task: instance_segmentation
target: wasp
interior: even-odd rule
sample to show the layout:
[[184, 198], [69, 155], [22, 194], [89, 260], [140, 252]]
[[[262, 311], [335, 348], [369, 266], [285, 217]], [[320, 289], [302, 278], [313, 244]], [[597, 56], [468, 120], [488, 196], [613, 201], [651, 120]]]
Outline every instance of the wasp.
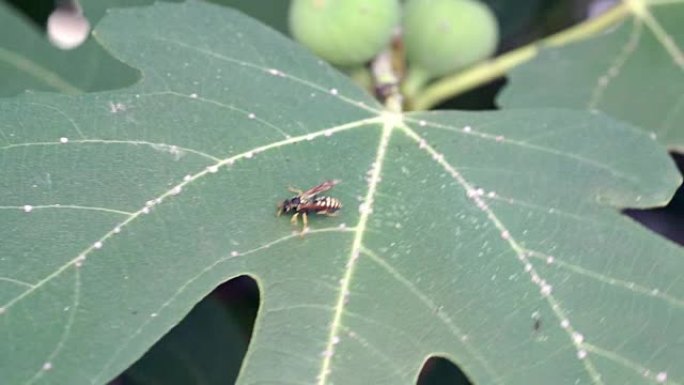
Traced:
[[293, 197], [285, 200], [278, 205], [277, 217], [284, 213], [294, 213], [290, 222], [296, 225], [300, 216], [301, 216], [303, 224], [303, 229], [306, 229], [308, 224], [308, 214], [313, 213], [330, 216], [336, 216], [338, 210], [342, 208], [342, 204], [338, 199], [327, 196], [319, 195], [319, 194], [331, 189], [335, 185], [339, 183], [339, 180], [329, 180], [305, 191], [300, 190], [289, 186], [289, 191], [296, 193]]

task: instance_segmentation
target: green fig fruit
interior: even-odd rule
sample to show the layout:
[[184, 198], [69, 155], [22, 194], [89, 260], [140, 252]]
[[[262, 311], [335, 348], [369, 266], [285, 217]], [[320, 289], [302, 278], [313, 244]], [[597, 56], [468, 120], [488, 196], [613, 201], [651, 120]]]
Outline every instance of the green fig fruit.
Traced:
[[391, 37], [400, 20], [401, 8], [399, 0], [293, 0], [290, 5], [289, 16], [289, 27], [294, 38], [313, 51], [317, 55], [331, 63], [340, 66], [353, 66], [362, 64], [370, 60], [389, 44]]
[[403, 35], [407, 58], [410, 66], [423, 73], [428, 78], [442, 76], [459, 70], [474, 64], [492, 55], [496, 50], [499, 38], [499, 30], [496, 18], [487, 5], [476, 0], [408, 0], [404, 6]]

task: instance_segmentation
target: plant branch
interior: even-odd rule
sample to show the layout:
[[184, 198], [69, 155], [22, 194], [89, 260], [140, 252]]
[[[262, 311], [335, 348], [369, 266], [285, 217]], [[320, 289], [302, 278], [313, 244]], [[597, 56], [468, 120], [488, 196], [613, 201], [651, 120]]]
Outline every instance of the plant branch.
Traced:
[[589, 38], [601, 31], [623, 19], [629, 14], [630, 9], [625, 3], [621, 3], [596, 18], [590, 19], [558, 33], [513, 50], [461, 72], [441, 79], [429, 85], [415, 96], [410, 102], [409, 109], [414, 110], [424, 110], [429, 109], [443, 101], [458, 95], [505, 75], [512, 69], [536, 57], [542, 48], [562, 46], [574, 42]]
[[402, 112], [403, 97], [399, 89], [399, 78], [394, 69], [392, 63], [392, 51], [388, 49], [380, 53], [371, 63], [371, 71], [376, 95], [383, 103], [387, 110], [394, 112]]

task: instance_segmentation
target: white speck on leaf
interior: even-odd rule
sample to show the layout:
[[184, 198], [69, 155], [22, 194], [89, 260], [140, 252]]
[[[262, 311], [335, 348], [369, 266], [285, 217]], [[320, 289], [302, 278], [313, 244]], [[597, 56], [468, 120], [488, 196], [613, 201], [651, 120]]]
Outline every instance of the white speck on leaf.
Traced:
[[126, 106], [124, 104], [120, 103], [109, 102], [109, 111], [112, 113], [116, 113], [120, 111], [124, 111], [126, 110]]
[[533, 272], [531, 275], [531, 279], [533, 283], [538, 284], [541, 282], [539, 275]]
[[29, 205], [24, 205], [23, 208], [24, 212], [29, 213], [33, 210], [33, 206]]
[[581, 333], [575, 332], [573, 332], [572, 336], [573, 340], [576, 344], [580, 344], [583, 343], [584, 339], [584, 337]]
[[664, 383], [667, 380], [668, 376], [666, 372], [659, 372], [656, 377], [656, 381], [660, 383]]
[[359, 212], [362, 214], [367, 214], [365, 215], [372, 213], [372, 208], [370, 208], [368, 204], [364, 203], [363, 202], [360, 206], [359, 204]]

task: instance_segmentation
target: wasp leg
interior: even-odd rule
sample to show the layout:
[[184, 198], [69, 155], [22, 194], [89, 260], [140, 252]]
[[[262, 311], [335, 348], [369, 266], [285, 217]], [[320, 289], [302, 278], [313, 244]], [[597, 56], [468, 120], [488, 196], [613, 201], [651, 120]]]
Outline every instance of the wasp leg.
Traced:
[[278, 207], [277, 210], [276, 216], [278, 216], [278, 217], [282, 215], [283, 211], [283, 207]]
[[295, 213], [291, 218], [290, 222], [294, 225], [297, 225], [298, 221], [299, 213]]
[[300, 237], [303, 237], [308, 230], [308, 216], [306, 212], [305, 212], [301, 214], [303, 225], [302, 230], [300, 233]]

